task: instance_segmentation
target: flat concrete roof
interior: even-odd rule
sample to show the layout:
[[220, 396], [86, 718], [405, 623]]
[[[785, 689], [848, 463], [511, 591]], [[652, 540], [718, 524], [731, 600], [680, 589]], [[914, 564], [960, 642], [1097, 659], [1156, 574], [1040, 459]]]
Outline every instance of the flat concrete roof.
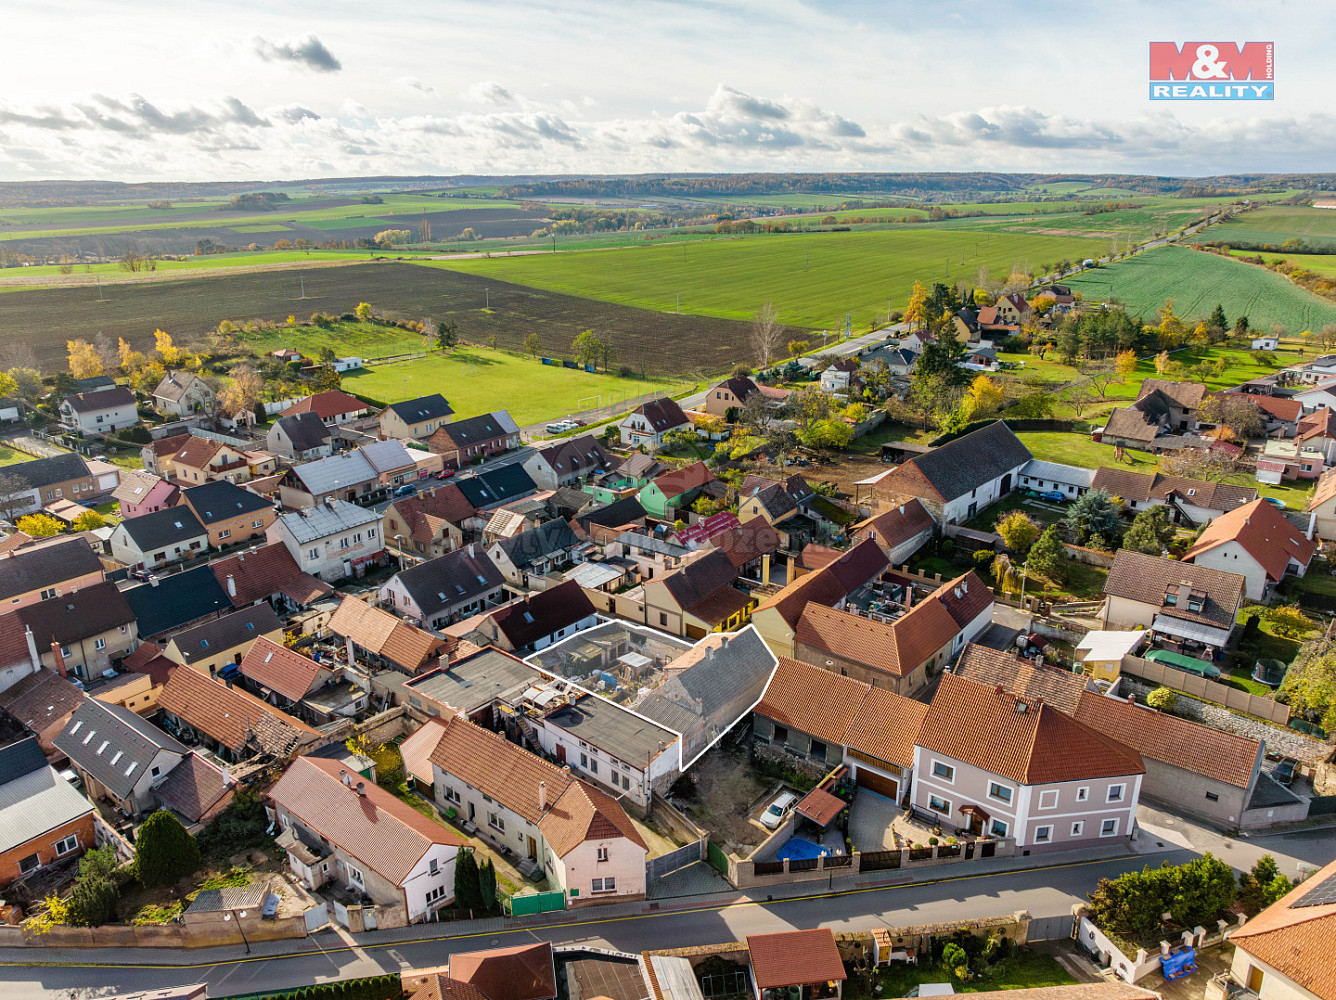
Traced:
[[546, 721], [571, 733], [586, 742], [633, 766], [643, 769], [663, 749], [669, 746], [678, 738], [676, 734], [598, 697], [585, 695], [577, 702], [550, 713]]

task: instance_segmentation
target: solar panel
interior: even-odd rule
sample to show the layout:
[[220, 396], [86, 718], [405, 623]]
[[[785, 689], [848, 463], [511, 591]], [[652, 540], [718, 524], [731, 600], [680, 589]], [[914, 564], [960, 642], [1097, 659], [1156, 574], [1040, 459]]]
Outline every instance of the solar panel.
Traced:
[[1336, 904], [1336, 873], [1325, 879], [1308, 891], [1291, 905], [1291, 908], [1313, 906], [1329, 904]]

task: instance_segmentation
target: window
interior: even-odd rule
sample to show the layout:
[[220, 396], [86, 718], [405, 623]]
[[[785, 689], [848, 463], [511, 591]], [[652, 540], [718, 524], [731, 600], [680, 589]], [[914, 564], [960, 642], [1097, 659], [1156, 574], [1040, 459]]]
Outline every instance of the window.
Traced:
[[591, 889], [593, 893], [606, 892], [614, 892], [616, 888], [615, 882], [615, 878], [610, 877], [608, 878], [596, 878], [592, 880]]
[[444, 898], [446, 892], [445, 887], [441, 886], [429, 891], [426, 896], [426, 902], [430, 904], [435, 902], [440, 899]]
[[949, 815], [951, 810], [950, 802], [939, 796], [935, 795], [930, 795], [928, 803], [928, 808], [932, 811], [946, 815]]
[[1188, 611], [1200, 613], [1202, 610], [1202, 602], [1200, 598], [1193, 597], [1189, 597], [1188, 604]]
[[1009, 829], [1008, 824], [1004, 821], [993, 818], [989, 830], [990, 835], [1000, 838], [1007, 837]]
[[47, 588], [49, 589], [42, 590], [40, 594], [40, 599], [45, 600], [51, 599], [57, 596], [57, 590], [54, 588]]
[[1036, 828], [1034, 840], [1035, 844], [1047, 843], [1051, 842], [1052, 836], [1052, 825], [1045, 825]]
[[61, 645], [61, 656], [67, 658], [71, 656], [71, 648], [67, 645]]
[[1219, 794], [1212, 792], [1208, 792], [1204, 794], [1208, 801], [1215, 802], [1219, 802]]
[[991, 781], [989, 791], [989, 796], [1005, 803], [1011, 803], [1013, 796], [1013, 789], [1007, 786]]
[[256, 520], [252, 522], [252, 528], [258, 529], [264, 527], [264, 524], [262, 520]]
[[781, 725], [776, 724], [774, 727], [773, 742], [777, 743], [786, 744], [788, 737], [788, 732], [786, 727]]
[[500, 832], [504, 833], [504, 819], [494, 812], [488, 812], [488, 824], [494, 829]]
[[1052, 809], [1056, 808], [1058, 804], [1059, 792], [1055, 789], [1048, 789], [1040, 792], [1038, 804], [1038, 809]]
[[95, 647], [95, 650], [100, 651], [105, 650], [106, 646], [106, 641], [102, 638], [96, 638], [94, 643]]
[[1089, 787], [1081, 787], [1077, 789], [1076, 798], [1076, 802], [1084, 802], [1088, 800], [1089, 794]]
[[588, 769], [588, 756], [584, 753], [580, 753], [580, 764], [581, 768]]
[[1165, 595], [1164, 604], [1167, 606], [1177, 606], [1178, 600], [1178, 596], [1176, 592], [1167, 592]]
[[219, 532], [219, 538], [221, 539], [229, 537], [231, 533], [229, 529], [224, 529]]
[[597, 861], [601, 862], [605, 862], [609, 860], [609, 852], [607, 847], [599, 847], [597, 850]]
[[591, 759], [589, 767], [591, 774], [598, 774], [598, 764], [599, 762], [595, 759]]
[[308, 550], [308, 558], [314, 560], [319, 558], [319, 550], [315, 548]]
[[77, 834], [72, 834], [53, 844], [57, 857], [62, 856], [70, 853], [78, 849], [79, 843]]
[[828, 748], [824, 742], [813, 740], [810, 747], [810, 755], [815, 758], [825, 759]]
[[1110, 786], [1107, 793], [1107, 802], [1111, 803], [1115, 802], [1119, 802], [1123, 800], [1125, 788], [1124, 784], [1119, 783]]
[[355, 884], [360, 887], [364, 887], [364, 875], [359, 869], [350, 863], [346, 867], [348, 876], [350, 883]]
[[461, 799], [459, 792], [455, 789], [449, 786], [444, 786], [443, 791], [443, 795], [446, 800], [457, 804], [460, 803]]
[[660, 626], [667, 626], [668, 622], [667, 613], [659, 613], [659, 622]]
[[369, 528], [367, 531], [367, 538], [372, 539], [376, 537], [376, 528]]
[[1105, 837], [1116, 836], [1118, 832], [1118, 827], [1119, 821], [1116, 819], [1108, 819], [1104, 820], [1101, 827], [1100, 836]]
[[161, 773], [161, 768], [157, 766], [153, 766], [151, 770], [151, 777], [158, 777]]
[[1072, 823], [1071, 830], [1071, 836], [1075, 838], [1083, 836], [1084, 826], [1084, 821], [1077, 821]]
[[434, 858], [430, 861], [429, 868], [429, 874], [434, 875], [438, 874], [439, 870], [439, 860]]
[[939, 778], [948, 782], [953, 782], [954, 776], [954, 767], [939, 761], [934, 761], [932, 771], [934, 777]]
[[21, 875], [25, 875], [34, 871], [40, 867], [40, 860], [38, 854], [33, 854], [20, 860], [18, 864], [19, 870]]

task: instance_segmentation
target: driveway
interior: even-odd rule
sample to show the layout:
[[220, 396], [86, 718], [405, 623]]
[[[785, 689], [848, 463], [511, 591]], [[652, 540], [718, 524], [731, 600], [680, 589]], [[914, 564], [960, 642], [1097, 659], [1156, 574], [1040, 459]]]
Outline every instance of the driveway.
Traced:
[[895, 848], [892, 831], [892, 823], [899, 810], [895, 803], [883, 796], [860, 788], [850, 808], [849, 835], [855, 849], [861, 852], [888, 850]]

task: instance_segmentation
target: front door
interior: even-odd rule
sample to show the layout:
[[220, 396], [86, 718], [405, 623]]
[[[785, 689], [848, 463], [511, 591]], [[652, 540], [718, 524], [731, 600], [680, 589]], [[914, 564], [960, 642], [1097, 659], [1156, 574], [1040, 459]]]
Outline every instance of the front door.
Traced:
[[1011, 491], [1012, 479], [1011, 474], [1007, 473], [1002, 479], [1000, 492], [1003, 496]]
[[474, 823], [476, 818], [475, 811], [475, 804], [472, 802], [470, 802], [468, 808], [469, 819], [470, 823]]
[[527, 840], [528, 850], [528, 857], [532, 860], [537, 861], [536, 840], [530, 835]]
[[564, 765], [566, 761], [566, 747], [562, 744], [558, 743], [556, 746], [555, 751], [558, 763]]
[[1260, 995], [1264, 974], [1262, 969], [1252, 965], [1249, 970], [1247, 986], [1249, 990]]

